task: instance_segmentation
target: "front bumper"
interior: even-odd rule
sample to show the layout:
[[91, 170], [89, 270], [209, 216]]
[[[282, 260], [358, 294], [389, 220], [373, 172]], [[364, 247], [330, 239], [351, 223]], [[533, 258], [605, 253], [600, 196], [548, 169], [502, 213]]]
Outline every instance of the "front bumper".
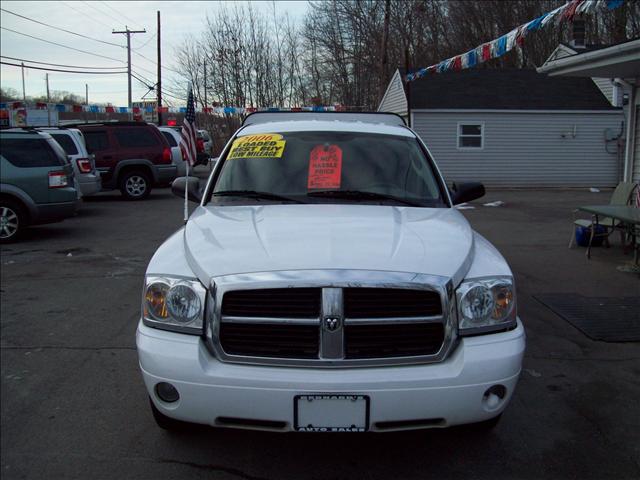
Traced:
[[[216, 426], [279, 430], [284, 431], [293, 430], [294, 397], [301, 394], [322, 393], [345, 393], [365, 395], [370, 398], [370, 431], [385, 431], [429, 426], [442, 427], [484, 421], [496, 416], [504, 410], [514, 391], [520, 371], [525, 347], [525, 331], [519, 320], [517, 327], [511, 331], [461, 339], [459, 345], [445, 361], [433, 364], [383, 367], [334, 369], [258, 366], [224, 363], [211, 356], [201, 338], [154, 329], [140, 323], [137, 332], [137, 343], [140, 365], [147, 390], [157, 408], [165, 415], [179, 420]], [[155, 385], [159, 382], [170, 382], [178, 391], [181, 397], [176, 403], [167, 404], [155, 395]], [[484, 393], [495, 384], [506, 387], [506, 396], [496, 405], [489, 407]], [[236, 419], [235, 424], [227, 419]]]

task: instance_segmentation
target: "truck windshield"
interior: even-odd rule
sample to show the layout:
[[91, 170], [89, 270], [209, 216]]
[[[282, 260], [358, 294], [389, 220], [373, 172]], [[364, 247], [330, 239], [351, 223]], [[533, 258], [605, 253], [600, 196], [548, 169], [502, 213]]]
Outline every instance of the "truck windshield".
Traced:
[[232, 204], [274, 201], [303, 203], [354, 203], [404, 205], [426, 207], [441, 207], [446, 206], [439, 183], [431, 164], [415, 138], [410, 137], [356, 132], [332, 132], [290, 132], [247, 135], [236, 138], [225, 159], [210, 197], [215, 204]]

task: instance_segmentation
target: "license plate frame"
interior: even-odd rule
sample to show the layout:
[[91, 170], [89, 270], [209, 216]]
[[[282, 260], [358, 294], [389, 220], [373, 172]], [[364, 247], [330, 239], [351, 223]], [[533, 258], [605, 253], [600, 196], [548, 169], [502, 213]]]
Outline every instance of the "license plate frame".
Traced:
[[[345, 393], [333, 393], [329, 394], [325, 393], [318, 393], [314, 394], [304, 394], [294, 396], [294, 430], [300, 432], [313, 432], [317, 433], [324, 432], [341, 432], [361, 433], [369, 431], [370, 413], [370, 398], [368, 395]], [[338, 406], [342, 402], [349, 402], [354, 401], [364, 405], [364, 422], [362, 426], [355, 424], [349, 425], [335, 425], [331, 426], [325, 425], [300, 425], [300, 416], [301, 418], [300, 405], [301, 402], [310, 398], [315, 401], [321, 402], [325, 404], [323, 408], [330, 407], [331, 402]]]

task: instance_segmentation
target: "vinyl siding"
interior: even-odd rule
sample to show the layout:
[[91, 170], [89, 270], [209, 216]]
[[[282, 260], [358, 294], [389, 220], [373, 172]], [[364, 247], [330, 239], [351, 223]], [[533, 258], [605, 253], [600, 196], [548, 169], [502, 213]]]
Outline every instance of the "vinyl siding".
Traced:
[[378, 108], [378, 111], [395, 113], [406, 118], [407, 112], [407, 101], [400, 72], [397, 69], [390, 82], [381, 102]]
[[[605, 152], [604, 134], [606, 129], [619, 130], [623, 117], [621, 111], [613, 113], [559, 112], [467, 112], [413, 112], [413, 127], [429, 148], [448, 183], [455, 181], [479, 181], [489, 186], [518, 187], [613, 187], [618, 183], [620, 166], [616, 155]], [[484, 124], [484, 147], [480, 150], [458, 150], [457, 145], [457, 122], [476, 122]], [[572, 137], [575, 124], [576, 136]]]

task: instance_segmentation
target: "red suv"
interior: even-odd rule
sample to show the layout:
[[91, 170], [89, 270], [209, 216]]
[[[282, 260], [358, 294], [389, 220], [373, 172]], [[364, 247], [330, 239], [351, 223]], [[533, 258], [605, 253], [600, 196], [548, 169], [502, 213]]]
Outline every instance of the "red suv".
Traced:
[[177, 167], [172, 162], [171, 150], [167, 141], [155, 125], [139, 122], [107, 122], [74, 125], [84, 136], [88, 152], [94, 155], [96, 168], [100, 172], [103, 188], [110, 189], [119, 189], [125, 198], [132, 200], [144, 199], [149, 195], [153, 186], [169, 184], [177, 175]]

